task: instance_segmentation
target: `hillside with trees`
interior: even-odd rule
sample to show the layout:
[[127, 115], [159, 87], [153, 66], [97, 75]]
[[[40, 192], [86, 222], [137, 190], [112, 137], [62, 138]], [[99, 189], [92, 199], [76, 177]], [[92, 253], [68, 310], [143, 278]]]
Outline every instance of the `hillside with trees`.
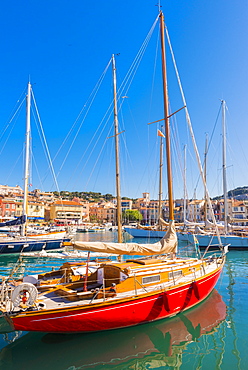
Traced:
[[[229, 190], [227, 193], [228, 198], [234, 198], [240, 200], [244, 200], [248, 199], [248, 186], [243, 186], [245, 187], [238, 187], [232, 190]], [[214, 198], [212, 199], [217, 200], [223, 198], [223, 195], [222, 195]]]
[[[95, 202], [106, 201], [106, 202], [110, 201], [114, 198], [116, 198], [113, 195], [108, 193], [103, 195], [99, 192], [83, 192], [75, 191], [71, 192], [67, 191], [61, 191], [60, 193], [56, 191], [53, 192], [53, 193], [56, 197], [60, 197], [65, 200], [71, 200], [74, 198], [78, 198], [90, 201], [91, 202]], [[127, 200], [131, 198], [123, 197], [122, 198], [123, 200]]]

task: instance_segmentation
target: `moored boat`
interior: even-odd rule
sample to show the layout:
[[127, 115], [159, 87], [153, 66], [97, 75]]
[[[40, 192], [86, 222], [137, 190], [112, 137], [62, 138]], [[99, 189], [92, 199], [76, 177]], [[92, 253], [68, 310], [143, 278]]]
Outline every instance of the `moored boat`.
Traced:
[[[226, 122], [225, 118], [226, 114], [226, 103], [223, 99], [221, 102], [222, 114], [222, 135], [223, 137], [222, 148], [223, 164], [222, 162], [223, 187], [224, 203], [223, 201], [224, 209], [224, 222], [218, 224], [214, 215], [212, 216], [214, 223], [207, 220], [206, 209], [205, 212], [205, 222], [201, 224], [185, 221], [184, 230], [178, 232], [178, 240], [192, 244], [193, 244], [196, 237], [200, 248], [211, 248], [209, 249], [216, 248], [221, 240], [222, 245], [228, 245], [228, 249], [248, 249], [248, 235], [246, 227], [231, 225], [228, 222], [229, 217], [228, 216], [227, 197], [226, 162]], [[245, 222], [245, 219], [232, 219], [232, 221], [241, 222]], [[212, 204], [208, 205], [212, 208]]]
[[2, 302], [2, 311], [8, 307], [5, 316], [12, 325], [15, 330], [51, 332], [90, 332], [121, 328], [145, 323], [168, 317], [171, 317], [192, 307], [202, 301], [208, 296], [215, 286], [221, 273], [225, 260], [225, 256], [216, 256], [206, 260], [190, 259], [182, 259], [178, 258], [174, 260], [160, 256], [156, 258], [147, 258], [128, 260], [122, 263], [102, 263], [95, 272], [88, 276], [87, 283], [87, 291], [84, 290], [85, 282], [72, 282], [65, 284], [60, 284], [39, 293], [33, 284], [23, 282], [14, 289], [9, 300]]
[[157, 230], [153, 228], [148, 227], [144, 228], [136, 227], [131, 227], [125, 226], [124, 229], [124, 231], [131, 235], [132, 237], [137, 238], [162, 238], [166, 232], [166, 230]]
[[71, 242], [71, 238], [66, 238], [60, 237], [62, 238], [54, 237], [56, 238], [49, 237], [45, 238], [27, 237], [6, 237], [0, 239], [0, 255], [19, 254], [25, 252], [51, 251], [52, 250], [61, 250]]
[[24, 252], [35, 252], [45, 250], [45, 251], [58, 250], [64, 247], [71, 239], [67, 234], [66, 231], [58, 231], [43, 233], [29, 234], [28, 231], [27, 219], [28, 211], [28, 191], [29, 183], [30, 161], [30, 147], [31, 129], [30, 124], [31, 102], [31, 85], [29, 81], [28, 86], [26, 100], [27, 104], [26, 115], [26, 143], [25, 158], [24, 181], [23, 207], [22, 216], [10, 221], [0, 224], [0, 227], [5, 227], [14, 226], [15, 228], [20, 225], [19, 229], [20, 233], [16, 233], [11, 236], [0, 236], [0, 255], [5, 254], [18, 254]]
[[212, 232], [206, 232], [201, 234], [197, 233], [190, 232], [184, 231], [186, 232], [179, 232], [177, 233], [179, 241], [186, 242], [193, 245], [196, 237], [199, 243], [199, 247], [203, 249], [207, 247], [211, 249], [218, 247], [219, 243], [219, 237], [223, 245], [228, 245], [229, 250], [243, 250], [241, 249], [248, 250], [248, 238], [247, 234], [242, 235], [234, 235], [230, 234], [224, 235], [218, 235]]
[[[147, 323], [174, 316], [185, 311], [203, 301], [213, 290], [221, 274], [225, 261], [225, 252], [220, 244], [220, 252], [210, 257], [186, 258], [176, 257], [177, 249], [177, 239], [174, 222], [172, 190], [172, 181], [170, 151], [170, 138], [167, 87], [164, 42], [164, 17], [161, 11], [159, 15], [161, 36], [164, 97], [164, 117], [166, 133], [168, 192], [169, 214], [170, 220], [166, 234], [159, 242], [152, 244], [121, 243], [121, 225], [120, 204], [118, 154], [116, 149], [117, 207], [118, 243], [90, 242], [73, 241], [73, 247], [81, 250], [115, 254], [120, 257], [117, 262], [112, 261], [100, 264], [95, 272], [86, 275], [85, 280], [58, 284], [39, 293], [33, 284], [25, 282], [12, 289], [8, 284], [2, 284], [1, 299], [1, 309], [5, 317], [15, 330], [34, 331], [60, 333], [104, 331], [111, 329], [117, 329]], [[118, 138], [116, 98], [114, 103], [115, 129], [115, 138]], [[115, 63], [113, 55], [112, 61], [114, 82], [115, 80]], [[120, 261], [123, 255], [129, 257], [124, 261]]]

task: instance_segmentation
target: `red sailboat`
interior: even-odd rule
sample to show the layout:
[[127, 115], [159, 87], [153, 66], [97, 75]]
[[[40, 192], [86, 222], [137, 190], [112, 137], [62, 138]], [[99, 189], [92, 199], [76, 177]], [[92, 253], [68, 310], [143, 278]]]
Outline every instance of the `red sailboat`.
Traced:
[[[160, 242], [153, 244], [121, 243], [121, 233], [119, 233], [118, 243], [109, 243], [97, 242], [93, 243], [81, 242], [74, 242], [75, 247], [83, 250], [112, 253], [119, 255], [142, 256], [141, 258], [130, 259], [123, 262], [105, 262], [99, 265], [96, 271], [83, 277], [78, 281], [73, 281], [40, 291], [30, 283], [23, 283], [16, 287], [8, 300], [2, 302], [2, 311], [5, 311], [5, 316], [15, 330], [68, 333], [73, 332], [91, 332], [122, 328], [155, 321], [161, 319], [174, 316], [196, 305], [207, 297], [216, 285], [222, 271], [225, 261], [225, 254], [220, 247], [220, 253], [208, 258], [176, 258], [177, 244], [177, 238], [174, 225], [170, 147], [170, 138], [167, 87], [164, 39], [164, 17], [162, 11], [159, 15], [161, 34], [165, 125], [166, 131], [166, 141], [168, 184], [168, 192], [170, 211], [170, 224], [167, 232]], [[115, 131], [116, 145], [117, 197], [117, 210], [120, 210], [118, 141], [118, 125], [116, 104], [115, 71], [115, 65], [113, 57]], [[118, 220], [119, 231], [121, 224], [119, 215]]]

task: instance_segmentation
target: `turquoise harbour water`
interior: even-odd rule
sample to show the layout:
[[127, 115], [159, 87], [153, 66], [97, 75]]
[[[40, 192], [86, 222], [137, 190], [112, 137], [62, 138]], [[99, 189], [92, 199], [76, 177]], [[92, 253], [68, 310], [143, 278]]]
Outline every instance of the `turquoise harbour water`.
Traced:
[[[248, 251], [230, 251], [227, 256], [227, 261], [222, 275], [214, 291], [206, 300], [196, 307], [177, 316], [172, 319], [160, 320], [155, 323], [146, 324], [135, 327], [99, 333], [83, 334], [55, 334], [24, 332], [16, 332], [4, 333], [4, 327], [1, 325], [0, 342], [0, 370], [7, 370], [23, 369], [28, 370], [40, 370], [119, 369], [137, 370], [142, 369], [229, 369], [248, 369]], [[27, 273], [32, 270], [37, 272], [50, 270], [54, 265], [58, 267], [65, 261], [60, 259], [34, 258], [25, 257], [22, 262], [21, 273]], [[0, 276], [6, 276], [16, 263], [17, 257], [2, 257], [0, 259]], [[117, 236], [113, 233], [109, 232], [101, 234], [82, 234], [77, 237], [83, 240], [113, 240]], [[185, 252], [185, 248], [182, 244], [178, 249]]]

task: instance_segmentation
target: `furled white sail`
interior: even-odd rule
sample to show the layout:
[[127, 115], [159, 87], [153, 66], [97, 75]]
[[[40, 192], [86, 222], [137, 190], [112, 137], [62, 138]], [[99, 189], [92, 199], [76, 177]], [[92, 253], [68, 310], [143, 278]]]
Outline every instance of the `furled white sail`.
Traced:
[[184, 222], [185, 225], [190, 227], [197, 226], [201, 226], [199, 227], [204, 226], [202, 223], [194, 222], [189, 221], [185, 219]]
[[165, 235], [159, 242], [151, 244], [125, 243], [117, 243], [95, 242], [90, 242], [74, 241], [73, 244], [74, 248], [82, 250], [97, 252], [101, 252], [122, 255], [151, 255], [167, 253], [176, 253], [177, 249], [177, 237], [174, 224], [174, 221], [171, 221], [169, 225], [168, 229]]
[[195, 229], [195, 234], [209, 234], [206, 232], [198, 226], [196, 226]]
[[224, 225], [219, 223], [217, 223], [215, 224], [208, 220], [206, 220], [206, 223], [205, 228], [208, 229], [214, 228], [218, 227], [218, 229], [224, 229]]

